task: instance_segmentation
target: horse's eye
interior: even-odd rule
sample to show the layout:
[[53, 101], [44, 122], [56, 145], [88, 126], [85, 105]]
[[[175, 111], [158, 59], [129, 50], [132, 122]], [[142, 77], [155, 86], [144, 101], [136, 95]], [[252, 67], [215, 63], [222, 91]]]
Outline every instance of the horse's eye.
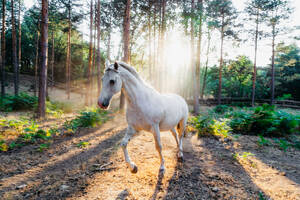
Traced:
[[110, 85], [114, 85], [115, 81], [116, 80], [110, 80]]

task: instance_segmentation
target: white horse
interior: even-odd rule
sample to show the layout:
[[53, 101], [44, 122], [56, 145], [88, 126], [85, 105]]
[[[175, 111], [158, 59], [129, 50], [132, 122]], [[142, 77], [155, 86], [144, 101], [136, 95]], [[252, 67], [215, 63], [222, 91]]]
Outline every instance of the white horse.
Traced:
[[[128, 125], [125, 136], [121, 142], [121, 145], [124, 152], [125, 160], [131, 170], [132, 174], [137, 172], [137, 166], [131, 160], [128, 154], [127, 145], [130, 140], [135, 133], [141, 130], [144, 130], [152, 133], [155, 139], [156, 149], [159, 153], [161, 165], [160, 166], [160, 172], [165, 172], [164, 159], [162, 155], [162, 147], [160, 139], [160, 131], [171, 131], [176, 141], [179, 150], [177, 155], [179, 161], [183, 161], [182, 141], [188, 117], [188, 107], [186, 102], [181, 96], [174, 94], [161, 94], [143, 81], [134, 68], [122, 62], [116, 62], [113, 64], [106, 64], [105, 72], [102, 78], [102, 89], [98, 101], [98, 105], [105, 110], [109, 105], [112, 96], [122, 90], [124, 93], [127, 104], [126, 117]], [[178, 137], [175, 128], [177, 126]]]

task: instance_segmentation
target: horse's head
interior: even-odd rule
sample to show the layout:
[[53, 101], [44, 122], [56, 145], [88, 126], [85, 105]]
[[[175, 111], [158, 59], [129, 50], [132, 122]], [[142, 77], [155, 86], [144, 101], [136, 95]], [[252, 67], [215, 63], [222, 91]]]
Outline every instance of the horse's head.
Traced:
[[105, 72], [102, 78], [102, 87], [99, 98], [98, 99], [98, 104], [101, 108], [105, 109], [109, 106], [110, 102], [111, 99], [113, 95], [121, 91], [122, 85], [122, 81], [119, 72], [119, 66], [117, 62], [113, 63], [115, 64], [109, 64], [107, 61], [106, 65]]

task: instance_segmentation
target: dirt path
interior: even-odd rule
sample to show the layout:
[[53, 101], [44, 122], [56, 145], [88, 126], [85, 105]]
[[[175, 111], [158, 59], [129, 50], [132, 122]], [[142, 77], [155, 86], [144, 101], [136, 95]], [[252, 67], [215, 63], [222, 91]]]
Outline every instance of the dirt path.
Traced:
[[[166, 162], [167, 171], [164, 176], [158, 176], [159, 162], [152, 135], [143, 131], [132, 139], [128, 147], [129, 153], [139, 169], [138, 174], [131, 174], [124, 161], [122, 151], [118, 146], [125, 132], [126, 124], [124, 117], [117, 115], [99, 128], [89, 129], [83, 129], [76, 135], [56, 139], [49, 149], [43, 153], [35, 151], [35, 146], [27, 146], [15, 151], [0, 154], [0, 199], [120, 199], [286, 199], [300, 199], [300, 152], [291, 149], [286, 152], [270, 147], [257, 148], [257, 138], [248, 136], [241, 136], [236, 140], [212, 138], [203, 138], [199, 139], [190, 135], [184, 139], [184, 149], [185, 163], [176, 163], [176, 145], [171, 133], [162, 133], [163, 152]], [[235, 158], [236, 153], [241, 153], [250, 151], [254, 156]], [[86, 141], [91, 144], [83, 149], [76, 146], [81, 141]], [[99, 167], [107, 164], [104, 171]]]

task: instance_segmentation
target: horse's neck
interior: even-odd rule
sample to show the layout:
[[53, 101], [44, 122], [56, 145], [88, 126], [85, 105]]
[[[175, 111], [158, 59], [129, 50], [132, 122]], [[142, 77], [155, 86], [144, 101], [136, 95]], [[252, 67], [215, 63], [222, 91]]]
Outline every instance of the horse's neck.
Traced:
[[128, 71], [123, 71], [121, 74], [123, 85], [122, 89], [124, 92], [125, 96], [128, 106], [129, 106], [133, 107], [138, 105], [140, 103], [139, 100], [141, 100], [143, 95], [148, 89], [142, 81], [138, 79]]

